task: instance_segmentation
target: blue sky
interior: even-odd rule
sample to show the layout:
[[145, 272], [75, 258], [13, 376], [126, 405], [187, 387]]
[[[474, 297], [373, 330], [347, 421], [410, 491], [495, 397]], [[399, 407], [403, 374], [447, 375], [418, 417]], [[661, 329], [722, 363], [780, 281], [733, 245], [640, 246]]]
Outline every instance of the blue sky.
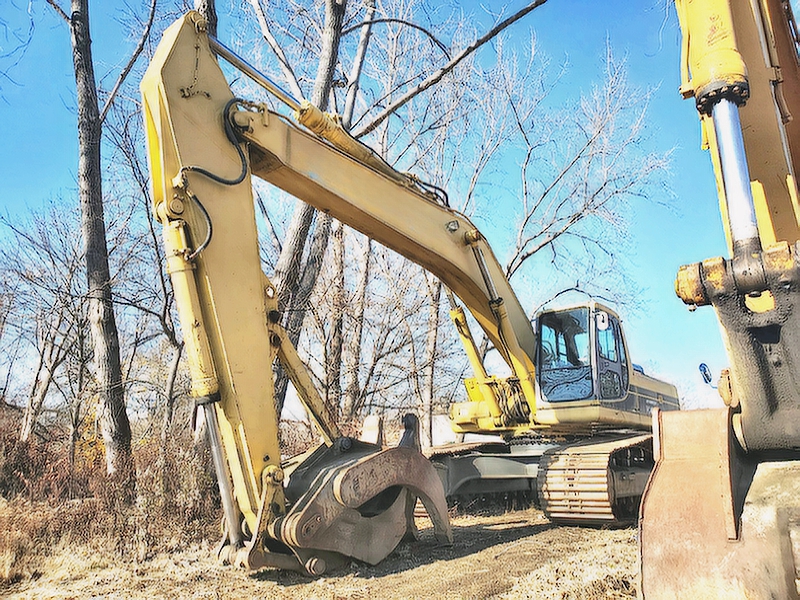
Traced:
[[[674, 149], [670, 186], [674, 195], [667, 199], [671, 208], [657, 207], [629, 215], [630, 231], [634, 241], [633, 279], [639, 282], [643, 310], [623, 316], [633, 359], [680, 385], [698, 402], [715, 403], [717, 394], [702, 384], [696, 366], [706, 361], [715, 373], [727, 364], [713, 310], [705, 307], [691, 314], [674, 294], [673, 283], [678, 266], [726, 253], [709, 156], [700, 149], [700, 133], [693, 103], [680, 99], [678, 62], [680, 37], [673, 8], [655, 0], [605, 0], [551, 0], [514, 26], [515, 35], [526, 41], [528, 28], [534, 28], [540, 48], [556, 62], [568, 60], [567, 90], [586, 91], [599, 80], [607, 40], [617, 55], [627, 57], [632, 84], [649, 89], [657, 88], [650, 106], [654, 149]], [[27, 53], [10, 74], [15, 83], [0, 79], [0, 131], [5, 142], [0, 149], [0, 174], [3, 211], [23, 213], [26, 205], [37, 207], [52, 196], [74, 196], [77, 147], [75, 136], [74, 89], [68, 31], [65, 25], [44, 2], [32, 5], [37, 28]], [[118, 22], [111, 3], [93, 2], [92, 23], [97, 76], [109, 88], [135, 42]], [[0, 0], [0, 55], [13, 45], [1, 26], [3, 21], [24, 22], [24, 4], [19, 0]], [[219, 35], [226, 40], [224, 10]], [[474, 6], [482, 22], [478, 3], [464, 3]], [[523, 5], [515, 0], [511, 8]]]

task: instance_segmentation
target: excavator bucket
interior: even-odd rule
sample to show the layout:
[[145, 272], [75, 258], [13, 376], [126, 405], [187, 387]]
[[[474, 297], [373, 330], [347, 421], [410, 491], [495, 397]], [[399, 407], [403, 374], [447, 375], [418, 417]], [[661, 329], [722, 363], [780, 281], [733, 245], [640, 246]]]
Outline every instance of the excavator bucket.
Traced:
[[[283, 466], [287, 475], [284, 491], [289, 507], [284, 515], [271, 520], [263, 529], [263, 535], [256, 536], [237, 554], [236, 561], [245, 568], [256, 569], [268, 566], [303, 570], [315, 576], [342, 565], [352, 558], [376, 565], [392, 552], [403, 538], [417, 535], [414, 519], [414, 508], [419, 497], [431, 520], [436, 540], [444, 545], [453, 543], [443, 487], [434, 467], [413, 444], [387, 449], [347, 437], [339, 437], [332, 446], [323, 445]], [[416, 426], [415, 417], [410, 424]]]
[[646, 599], [798, 599], [797, 570], [800, 565], [800, 461], [773, 461], [759, 462], [741, 451], [732, 433], [730, 409], [656, 413], [654, 432], [657, 461], [643, 498], [640, 517], [641, 592]]

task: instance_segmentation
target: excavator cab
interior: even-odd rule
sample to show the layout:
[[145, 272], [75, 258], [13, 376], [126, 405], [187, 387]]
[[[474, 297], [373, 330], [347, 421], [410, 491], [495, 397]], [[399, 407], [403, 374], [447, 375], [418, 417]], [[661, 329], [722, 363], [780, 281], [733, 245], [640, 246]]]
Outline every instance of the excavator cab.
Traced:
[[630, 363], [620, 317], [613, 310], [593, 300], [584, 305], [556, 310], [543, 311], [537, 318], [537, 398], [540, 411], [558, 411], [572, 403], [589, 404], [601, 408], [612, 408], [630, 413], [630, 419], [638, 421], [635, 415], [643, 415], [645, 422], [655, 406], [665, 411], [680, 408], [674, 387], [647, 376], [641, 366]]
[[629, 367], [618, 317], [603, 307], [590, 305], [569, 309], [541, 313], [538, 320], [539, 348], [537, 371], [541, 400], [547, 402], [579, 401], [598, 396], [601, 400], [617, 400], [627, 395], [629, 386]]
[[[620, 317], [609, 307], [593, 300], [578, 306], [541, 312], [537, 318], [534, 359], [535, 369], [535, 396], [533, 401], [520, 391], [516, 375], [504, 378], [487, 374], [481, 363], [473, 358], [475, 376], [465, 380], [469, 400], [452, 405], [450, 412], [454, 430], [458, 433], [494, 433], [520, 435], [539, 432], [543, 435], [585, 435], [597, 430], [614, 428], [650, 430], [652, 408], [668, 411], [679, 409], [678, 393], [674, 386], [645, 374], [642, 368], [630, 362]], [[470, 336], [461, 334], [469, 356], [477, 355]], [[465, 327], [459, 317], [454, 319], [461, 332]]]

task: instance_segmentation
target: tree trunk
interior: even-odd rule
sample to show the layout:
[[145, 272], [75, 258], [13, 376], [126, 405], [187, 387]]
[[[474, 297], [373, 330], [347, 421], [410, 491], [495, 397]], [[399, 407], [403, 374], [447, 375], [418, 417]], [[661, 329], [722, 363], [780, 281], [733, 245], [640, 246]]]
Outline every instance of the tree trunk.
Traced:
[[344, 296], [344, 262], [345, 258], [344, 237], [344, 225], [335, 220], [333, 234], [332, 257], [334, 276], [330, 292], [332, 296], [333, 313], [329, 341], [329, 349], [326, 355], [326, 402], [333, 415], [339, 415], [341, 404], [341, 382], [343, 338]]
[[81, 210], [81, 227], [85, 246], [88, 289], [88, 312], [93, 344], [99, 396], [98, 420], [105, 447], [107, 473], [120, 485], [121, 499], [130, 501], [133, 497], [135, 478], [131, 449], [131, 430], [125, 407], [118, 334], [113, 308], [101, 185], [101, 141], [102, 131], [98, 107], [98, 98], [93, 68], [89, 22], [88, 0], [72, 0], [72, 13], [70, 21], [77, 95], [79, 156], [78, 181]]
[[[299, 339], [305, 315], [305, 305], [313, 290], [327, 246], [331, 220], [328, 215], [323, 215], [319, 220], [315, 229], [302, 277], [300, 277], [300, 265], [306, 241], [315, 212], [313, 207], [300, 203], [295, 210], [289, 230], [291, 235], [284, 246], [276, 266], [276, 278], [279, 294], [287, 298], [283, 302], [288, 311], [286, 326], [291, 343], [296, 346]], [[338, 56], [342, 27], [346, 6], [346, 0], [326, 0], [326, 13], [321, 52], [311, 103], [324, 111], [327, 106]], [[276, 408], [279, 416], [282, 410], [288, 385], [288, 379], [282, 369], [278, 371], [276, 381]]]
[[87, 368], [88, 362], [87, 357], [86, 338], [85, 334], [86, 328], [79, 325], [77, 329], [77, 334], [75, 343], [78, 345], [78, 365], [77, 380], [74, 388], [76, 391], [69, 406], [70, 420], [70, 438], [69, 457], [70, 479], [72, 482], [75, 471], [75, 465], [77, 445], [80, 438], [80, 426], [83, 419], [81, 415], [81, 411], [86, 392]]
[[371, 238], [365, 238], [361, 262], [362, 268], [356, 288], [353, 309], [353, 323], [351, 335], [344, 354], [345, 368], [345, 391], [342, 412], [343, 419], [351, 419], [360, 405], [361, 388], [359, 380], [359, 367], [361, 360], [365, 306], [367, 289], [370, 278], [370, 268], [372, 260], [372, 242]]
[[[302, 276], [298, 282], [296, 291], [292, 298], [293, 308], [289, 310], [285, 326], [289, 340], [296, 347], [302, 332], [302, 327], [305, 316], [305, 309], [315, 284], [322, 265], [331, 227], [332, 216], [320, 213], [315, 228]], [[279, 415], [282, 411], [289, 380], [282, 368], [276, 375], [276, 408]]]
[[34, 382], [24, 414], [22, 426], [20, 433], [20, 441], [27, 442], [33, 433], [34, 428], [52, 380], [53, 371], [49, 365], [43, 365], [41, 372], [41, 377], [37, 376]]
[[166, 443], [171, 425], [174, 412], [175, 391], [175, 385], [183, 349], [183, 343], [173, 343], [173, 355], [164, 391], [165, 401], [165, 409], [162, 424], [161, 438], [162, 442], [162, 449], [166, 447]]
[[432, 282], [431, 299], [429, 307], [424, 361], [423, 366], [423, 376], [421, 432], [421, 442], [423, 447], [427, 448], [433, 445], [432, 428], [432, 421], [435, 390], [435, 368], [439, 323], [439, 313], [442, 285], [441, 281], [426, 274], [430, 286]]
[[[344, 244], [344, 224], [334, 220], [333, 258], [335, 275], [331, 292], [334, 296], [335, 309], [329, 342], [328, 361], [326, 365], [326, 379], [328, 383], [329, 407], [336, 409], [336, 414], [341, 415], [348, 419], [352, 418], [351, 410], [354, 404], [345, 400], [342, 393], [342, 361], [345, 354], [344, 349], [343, 320], [345, 275], [344, 270], [345, 251]], [[348, 80], [345, 108], [342, 118], [342, 126], [348, 130], [352, 121], [357, 93], [359, 89], [359, 82], [371, 34], [372, 24], [376, 8], [374, 0], [365, 0], [366, 10], [355, 59]], [[360, 348], [353, 353], [357, 362], [351, 366], [355, 376], [356, 389], [358, 386], [358, 362], [360, 358]], [[361, 319], [358, 319], [358, 343], [361, 344]], [[362, 293], [360, 305], [361, 309], [359, 316], [363, 318], [363, 302], [364, 298]], [[346, 410], [342, 403], [346, 403], [350, 406]]]

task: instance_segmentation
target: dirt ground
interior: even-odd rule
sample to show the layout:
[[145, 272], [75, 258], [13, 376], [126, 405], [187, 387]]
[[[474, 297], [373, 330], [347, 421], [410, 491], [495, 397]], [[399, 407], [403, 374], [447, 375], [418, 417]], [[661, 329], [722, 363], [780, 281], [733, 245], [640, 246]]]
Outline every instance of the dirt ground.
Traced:
[[313, 579], [296, 573], [267, 570], [253, 573], [222, 565], [212, 558], [212, 543], [204, 544], [139, 561], [114, 559], [83, 545], [55, 548], [32, 575], [0, 590], [0, 596], [12, 599], [132, 598], [139, 599], [172, 598], [218, 599], [243, 598], [352, 600], [410, 598], [462, 599], [473, 598], [523, 599], [589, 599], [630, 598], [636, 596], [637, 552], [636, 529], [600, 529], [554, 526], [536, 509], [495, 516], [463, 516], [453, 518], [454, 544], [448, 548], [436, 545], [428, 519], [417, 519], [422, 534], [417, 542], [403, 543], [377, 567], [355, 562], [323, 578]]

